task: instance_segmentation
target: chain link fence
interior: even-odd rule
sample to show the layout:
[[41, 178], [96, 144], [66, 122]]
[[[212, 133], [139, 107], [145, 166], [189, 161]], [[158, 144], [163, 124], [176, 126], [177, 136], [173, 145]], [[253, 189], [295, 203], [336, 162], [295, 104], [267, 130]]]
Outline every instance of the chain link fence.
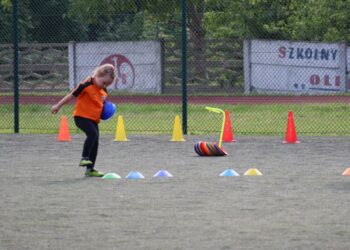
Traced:
[[[216, 134], [220, 127], [220, 117], [205, 110], [206, 106], [218, 107], [230, 112], [234, 134], [263, 135], [283, 135], [289, 110], [293, 111], [298, 133], [306, 135], [349, 135], [350, 112], [348, 106], [348, 47], [350, 23], [346, 20], [350, 6], [349, 1], [319, 1], [227, 0], [147, 1], [67, 0], [60, 1], [18, 0], [19, 75], [19, 131], [25, 133], [56, 133], [59, 126], [60, 115], [67, 114], [72, 131], [77, 132], [72, 119], [74, 103], [64, 106], [57, 116], [50, 114], [50, 107], [73, 89], [77, 84], [91, 74], [94, 68], [105, 63], [115, 64], [117, 77], [109, 90], [110, 99], [118, 105], [118, 114], [123, 115], [127, 133], [171, 133], [175, 115], [182, 115], [188, 134]], [[0, 5], [0, 133], [14, 132], [14, 62], [13, 40], [14, 24], [12, 2], [4, 0]], [[115, 133], [116, 119], [105, 122], [101, 122], [101, 132]], [[184, 9], [187, 18], [185, 36], [182, 27]], [[183, 58], [184, 48], [187, 56]]]

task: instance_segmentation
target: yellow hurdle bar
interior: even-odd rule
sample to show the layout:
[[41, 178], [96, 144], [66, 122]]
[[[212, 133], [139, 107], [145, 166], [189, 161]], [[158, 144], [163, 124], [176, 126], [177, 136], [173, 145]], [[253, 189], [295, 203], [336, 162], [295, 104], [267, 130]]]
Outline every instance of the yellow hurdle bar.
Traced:
[[209, 111], [217, 113], [222, 113], [223, 115], [223, 120], [222, 124], [220, 137], [219, 141], [219, 145], [220, 149], [222, 145], [222, 140], [224, 129], [226, 116], [225, 115], [225, 111], [221, 109], [212, 107], [205, 107], [205, 109], [207, 109]]

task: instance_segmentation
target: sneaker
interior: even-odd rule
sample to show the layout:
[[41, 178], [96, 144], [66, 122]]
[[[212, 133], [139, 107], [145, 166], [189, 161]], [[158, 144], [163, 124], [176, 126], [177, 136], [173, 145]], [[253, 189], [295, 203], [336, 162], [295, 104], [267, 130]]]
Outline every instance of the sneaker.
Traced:
[[94, 163], [86, 158], [82, 158], [79, 164], [79, 166], [83, 167], [87, 167], [92, 165]]
[[85, 176], [92, 177], [103, 177], [104, 175], [104, 173], [97, 171], [99, 170], [91, 169], [87, 169], [85, 173]]

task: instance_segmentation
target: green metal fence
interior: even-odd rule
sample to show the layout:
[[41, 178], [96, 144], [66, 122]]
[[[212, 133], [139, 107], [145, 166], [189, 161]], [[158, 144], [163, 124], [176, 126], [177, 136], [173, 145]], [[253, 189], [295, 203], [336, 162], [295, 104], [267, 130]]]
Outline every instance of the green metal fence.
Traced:
[[[61, 115], [67, 115], [72, 131], [76, 132], [72, 118], [74, 103], [66, 105], [57, 116], [50, 113], [50, 107], [70, 91], [97, 66], [106, 62], [115, 63], [117, 78], [109, 92], [110, 99], [118, 105], [118, 114], [123, 116], [128, 133], [171, 133], [175, 115], [182, 115], [184, 133], [193, 134], [216, 134], [220, 127], [220, 118], [205, 110], [205, 106], [214, 106], [230, 111], [233, 129], [236, 134], [259, 135], [282, 135], [285, 131], [288, 110], [293, 110], [298, 133], [306, 135], [350, 135], [350, 128], [347, 65], [347, 43], [350, 39], [347, 18], [350, 5], [341, 0], [329, 1], [323, 0], [313, 1], [209, 0], [155, 1], [147, 0], [121, 1], [93, 0], [60, 1], [18, 0], [16, 1], [0, 1], [0, 133], [57, 133]], [[103, 133], [115, 133], [116, 118], [100, 124]]]

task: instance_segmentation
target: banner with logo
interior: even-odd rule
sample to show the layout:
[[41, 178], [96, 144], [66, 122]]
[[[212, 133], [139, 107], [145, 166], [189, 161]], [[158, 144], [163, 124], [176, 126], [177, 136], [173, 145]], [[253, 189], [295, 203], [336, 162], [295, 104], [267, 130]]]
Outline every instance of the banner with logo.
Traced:
[[70, 88], [73, 88], [80, 82], [90, 75], [97, 66], [109, 63], [115, 65], [115, 73], [116, 77], [109, 89], [137, 93], [161, 93], [162, 79], [162, 55], [160, 42], [156, 41], [141, 41], [139, 42], [101, 42], [69, 43], [69, 72]]
[[265, 93], [269, 92], [274, 93], [302, 93], [312, 94], [345, 92], [347, 83], [346, 68], [346, 50], [345, 43], [317, 43], [307, 42], [285, 41], [251, 40], [244, 41], [244, 60], [245, 88], [246, 92], [250, 92]]

